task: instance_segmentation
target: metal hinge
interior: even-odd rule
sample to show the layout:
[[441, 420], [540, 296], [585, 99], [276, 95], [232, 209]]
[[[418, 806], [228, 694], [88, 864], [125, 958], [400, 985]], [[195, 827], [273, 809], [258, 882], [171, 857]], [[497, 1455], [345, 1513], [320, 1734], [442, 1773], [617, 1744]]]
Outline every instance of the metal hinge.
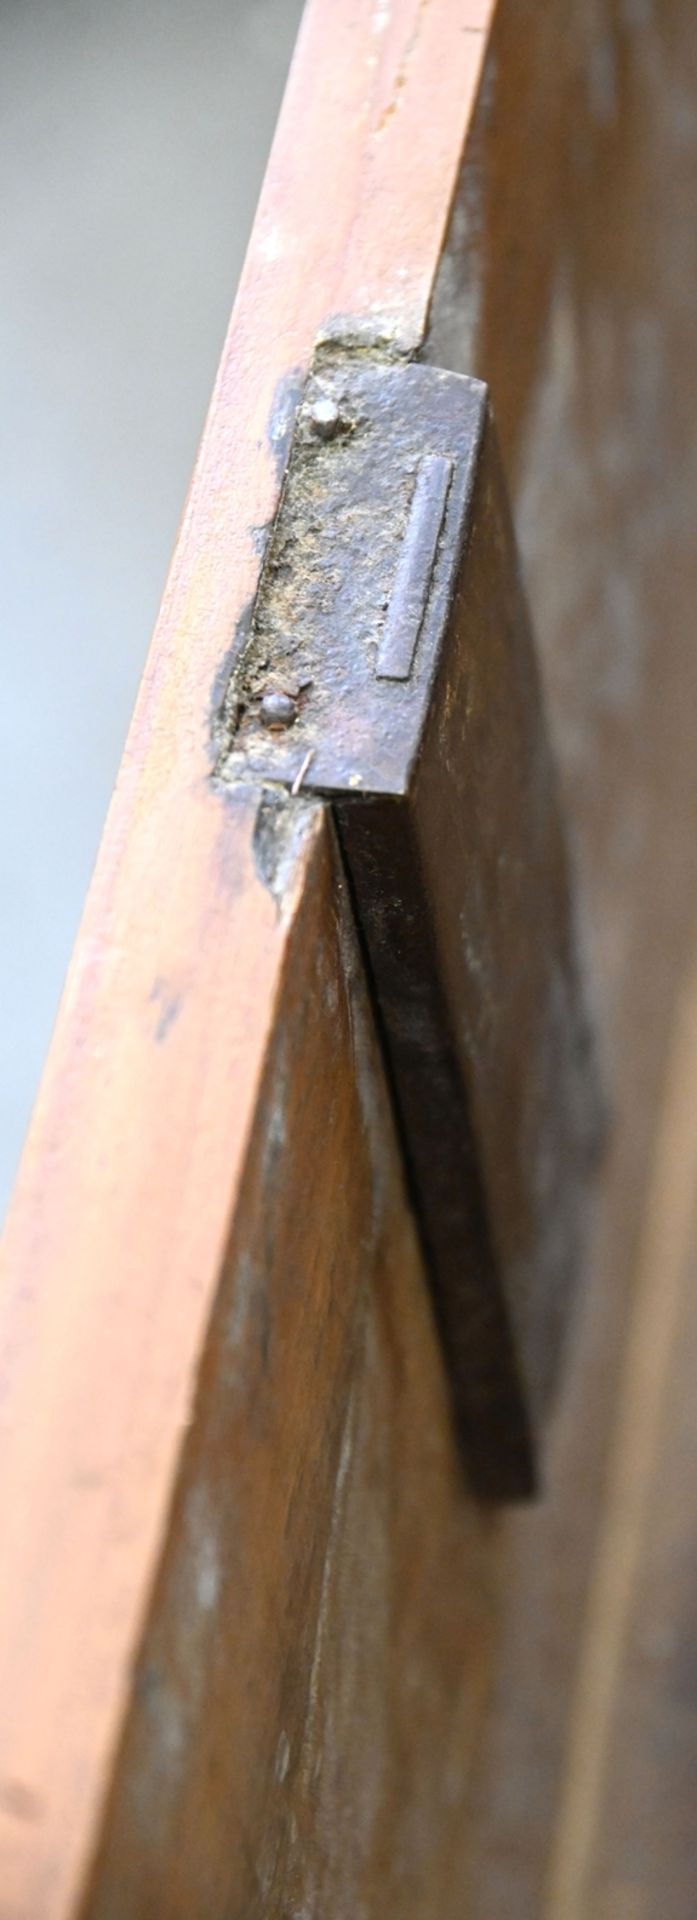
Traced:
[[477, 1490], [490, 1498], [525, 1498], [538, 1484], [538, 1433], [553, 1390], [579, 1267], [598, 1108], [575, 954], [567, 863], [554, 773], [486, 388], [476, 380], [357, 353], [324, 360], [309, 380], [297, 416], [287, 472], [258, 591], [226, 700], [226, 737], [218, 768], [221, 777], [323, 795], [333, 808], [368, 964], [393, 1099], [452, 1385], [458, 1427]]

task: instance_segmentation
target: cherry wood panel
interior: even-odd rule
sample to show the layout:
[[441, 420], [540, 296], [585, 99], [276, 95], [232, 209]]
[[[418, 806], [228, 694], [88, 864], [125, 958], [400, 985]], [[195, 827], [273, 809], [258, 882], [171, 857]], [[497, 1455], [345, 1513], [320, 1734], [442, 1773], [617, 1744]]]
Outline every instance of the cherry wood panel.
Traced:
[[7, 1226], [1, 1324], [3, 1483], [9, 1490], [0, 1519], [3, 1584], [0, 1618], [0, 1852], [3, 1920], [72, 1913], [88, 1857], [94, 1848], [156, 1566], [167, 1540], [170, 1502], [182, 1461], [196, 1380], [215, 1306], [271, 1034], [284, 1017], [281, 986], [289, 929], [308, 878], [313, 829], [269, 859], [256, 831], [258, 794], [232, 804], [212, 785], [213, 721], [240, 618], [256, 584], [263, 531], [275, 509], [296, 391], [321, 328], [355, 326], [407, 347], [420, 339], [479, 73], [490, 5], [313, 1], [306, 13], [251, 243], [170, 573]]
[[467, 1835], [463, 1812], [472, 1747], [481, 1721], [494, 1641], [497, 1530], [464, 1495], [443, 1369], [403, 1179], [351, 911], [332, 836], [315, 818], [312, 859], [287, 942], [281, 991], [283, 1016], [274, 1026], [221, 1283], [200, 1369], [162, 1563], [134, 1676], [133, 1693], [85, 1911], [92, 1916], [286, 1915], [290, 1912], [378, 1912], [414, 1916], [457, 1911]]
[[[489, 380], [509, 478], [525, 579], [576, 852], [588, 966], [612, 1123], [600, 1195], [595, 1246], [550, 1460], [547, 1501], [509, 1523], [501, 1644], [493, 1709], [473, 1785], [469, 1908], [476, 1920], [504, 1911], [528, 1920], [595, 1920], [600, 1911], [648, 1919], [692, 1911], [697, 1869], [676, 1804], [675, 1857], [658, 1827], [666, 1789], [648, 1788], [649, 1760], [613, 1744], [614, 1784], [643, 1772], [643, 1802], [626, 1792], [642, 1873], [632, 1888], [626, 1824], [614, 1864], [611, 1822], [603, 1819], [604, 1745], [589, 1735], [588, 1685], [601, 1591], [617, 1576], [608, 1539], [607, 1487], [623, 1418], [620, 1383], [636, 1340], [640, 1298], [672, 1284], [652, 1227], [654, 1182], [660, 1180], [665, 1233], [672, 1233], [672, 1195], [680, 1211], [680, 1167], [691, 1153], [687, 1097], [674, 1128], [675, 1181], [667, 1184], [660, 1166], [677, 1003], [691, 974], [697, 887], [697, 675], [694, 643], [697, 390], [694, 374], [695, 221], [697, 64], [693, 11], [680, 0], [661, 7], [557, 0], [543, 10], [526, 1], [499, 7], [433, 305], [428, 356]], [[679, 1700], [655, 1693], [666, 1757], [681, 1751], [686, 1779], [697, 1770], [697, 1749]], [[673, 1531], [688, 1556], [695, 1529], [691, 1484], [673, 1479]], [[642, 1412], [633, 1381], [634, 1437], [621, 1445], [644, 1460], [642, 1498], [648, 1499], [653, 1466], [643, 1451]], [[666, 1629], [681, 1603], [668, 1556], [661, 1559]], [[621, 1726], [623, 1685], [613, 1667]]]
[[[382, 1913], [589, 1920], [601, 1912], [672, 1920], [692, 1908], [695, 1870], [682, 1792], [695, 1755], [685, 1667], [693, 1534], [690, 1419], [679, 1404], [694, 1337], [687, 1278], [693, 1146], [685, 1078], [691, 1024], [675, 1005], [690, 958], [697, 890], [694, 473], [694, 37], [690, 6], [501, 0], [493, 31], [489, 6], [313, 2], [308, 10], [188, 505], [9, 1222], [2, 1322], [4, 1485], [0, 1619], [2, 1920], [129, 1914]], [[212, 723], [278, 491], [293, 405], [318, 332], [418, 348], [433, 292], [427, 355], [490, 381], [580, 873], [586, 944], [613, 1114], [590, 1280], [558, 1416], [546, 1499], [538, 1511], [493, 1525], [474, 1510], [454, 1472], [443, 1380], [347, 914], [322, 816], [305, 809], [295, 835], [249, 791], [231, 802], [211, 786]], [[664, 1688], [647, 1686], [645, 1634], [673, 1634]], [[466, 130], [470, 130], [446, 247], [440, 255]], [[666, 1272], [677, 1333], [661, 1317]], [[665, 1842], [669, 1777], [675, 1845]]]

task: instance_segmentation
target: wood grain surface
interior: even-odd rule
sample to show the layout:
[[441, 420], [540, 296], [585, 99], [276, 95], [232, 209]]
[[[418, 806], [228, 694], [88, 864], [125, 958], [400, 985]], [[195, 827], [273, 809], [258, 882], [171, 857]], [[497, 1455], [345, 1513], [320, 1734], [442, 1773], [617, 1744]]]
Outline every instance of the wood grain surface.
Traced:
[[[667, 1764], [661, 1793], [632, 1737], [613, 1736], [609, 1783], [625, 1810], [615, 1832], [604, 1806], [605, 1774], [591, 1769], [581, 1734], [599, 1582], [608, 1579], [607, 1489], [625, 1415], [621, 1383], [646, 1287], [660, 1299], [665, 1265], [651, 1223], [676, 1022], [691, 977], [697, 888], [697, 669], [694, 643], [697, 390], [694, 373], [696, 242], [694, 222], [697, 55], [692, 8], [678, 0], [659, 10], [607, 0], [591, 9], [563, 0], [544, 10], [527, 3], [498, 10], [432, 310], [428, 357], [487, 379], [492, 391], [580, 877], [587, 957], [612, 1118], [587, 1295], [552, 1451], [547, 1499], [536, 1513], [510, 1523], [494, 1705], [473, 1783], [469, 1906], [474, 1920], [509, 1911], [519, 1920], [680, 1919], [695, 1906], [697, 1847], [683, 1808], [697, 1774], [697, 1742], [667, 1661], [655, 1665], [652, 1703]], [[695, 1532], [692, 1483], [674, 1472], [672, 1535], [688, 1568]], [[678, 1591], [674, 1560], [658, 1553], [666, 1634], [678, 1605], [686, 1627], [695, 1587]], [[689, 1095], [681, 1097], [682, 1119], [674, 1134], [675, 1187], [660, 1180], [666, 1222], [690, 1155]], [[679, 1752], [683, 1771], [672, 1846], [662, 1822]], [[613, 1668], [612, 1727], [625, 1727], [622, 1674]], [[641, 1453], [644, 1412], [635, 1396], [632, 1450]], [[644, 1459], [642, 1500], [659, 1471], [654, 1453]], [[637, 1584], [653, 1550], [648, 1531], [637, 1554]], [[667, 1396], [678, 1392], [678, 1356], [667, 1370]], [[632, 1880], [627, 1834], [640, 1864]]]
[[71, 1914], [92, 1852], [130, 1695], [131, 1675], [187, 1434], [194, 1388], [215, 1304], [271, 1032], [282, 1013], [278, 998], [289, 924], [306, 880], [308, 845], [289, 848], [280, 906], [254, 864], [255, 794], [233, 806], [211, 786], [212, 720], [240, 620], [257, 581], [261, 532], [274, 512], [297, 388], [319, 332], [340, 320], [412, 347], [421, 336], [480, 68], [490, 5], [431, 7], [407, 0], [389, 8], [314, 0], [306, 13], [192, 485], [8, 1221], [1, 1323], [3, 1484], [9, 1489], [0, 1520], [3, 1584], [0, 1617], [0, 1911], [7, 1920]]
[[196, 1913], [258, 1916], [374, 1910], [378, 1890], [390, 1913], [419, 1916], [456, 1909], [467, 1841], [464, 1814], [471, 1751], [481, 1722], [494, 1640], [496, 1529], [463, 1495], [443, 1368], [403, 1178], [347, 891], [325, 816], [309, 807], [314, 850], [287, 943], [281, 987], [283, 1016], [274, 1026], [232, 1233], [202, 1363], [165, 1551], [135, 1674], [134, 1695], [85, 1910], [97, 1920]]
[[[532, 1920], [686, 1920], [697, 1879], [688, 1784], [697, 1766], [690, 1643], [694, 1606], [691, 1242], [693, 955], [697, 870], [694, 284], [695, 36], [689, 0], [653, 7], [624, 0], [502, 0], [497, 10], [448, 0], [314, 0], [308, 9], [177, 549], [8, 1226], [2, 1319], [4, 1497], [0, 1517], [0, 1914], [3, 1920], [74, 1920], [74, 1915], [383, 1915]], [[256, 792], [226, 801], [211, 785], [212, 721], [277, 499], [293, 404], [318, 332], [416, 349], [428, 326], [427, 357], [487, 379], [492, 391], [580, 875], [587, 952], [614, 1114], [588, 1292], [555, 1431], [548, 1497], [536, 1513], [491, 1526], [455, 1480], [440, 1367], [348, 916], [322, 814], [304, 810], [296, 837], [260, 814]], [[278, 1111], [293, 1123], [279, 1158]]]

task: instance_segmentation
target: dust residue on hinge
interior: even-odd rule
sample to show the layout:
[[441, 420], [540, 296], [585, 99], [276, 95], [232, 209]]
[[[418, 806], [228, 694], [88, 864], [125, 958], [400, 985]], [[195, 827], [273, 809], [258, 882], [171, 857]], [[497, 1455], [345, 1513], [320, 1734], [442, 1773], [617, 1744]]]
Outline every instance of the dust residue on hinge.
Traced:
[[322, 340], [298, 401], [278, 508], [268, 534], [257, 591], [236, 636], [224, 697], [215, 717], [216, 778], [227, 787], [250, 781], [291, 791], [340, 792], [401, 791], [418, 748], [468, 522], [469, 504], [488, 405], [485, 386], [386, 352], [367, 332], [358, 345]]
[[[311, 763], [318, 730], [329, 724], [333, 692], [331, 666], [323, 649], [317, 658], [317, 625], [324, 620], [339, 579], [339, 537], [350, 541], [356, 569], [370, 550], [371, 563], [385, 549], [384, 585], [386, 598], [390, 581], [388, 551], [405, 524], [411, 475], [395, 476], [390, 501], [390, 529], [384, 513], [372, 514], [370, 500], [361, 501], [343, 460], [355, 438], [375, 440], [380, 422], [364, 404], [356, 374], [367, 369], [395, 373], [402, 356], [368, 333], [340, 342], [328, 336], [319, 341], [311, 369], [298, 397], [277, 512], [268, 530], [257, 590], [238, 627], [222, 703], [218, 702], [214, 725], [217, 778], [230, 779], [230, 745], [258, 744], [260, 731], [272, 747], [284, 737], [297, 743], [297, 773], [300, 784]], [[333, 564], [330, 550], [332, 526], [338, 532]], [[286, 770], [284, 785], [293, 784]]]
[[[212, 729], [215, 754], [214, 777], [222, 775], [226, 749], [236, 726], [239, 710], [239, 688], [246, 669], [253, 640], [256, 609], [263, 597], [273, 559], [273, 535], [281, 513], [289, 472], [291, 454], [308, 389], [320, 387], [310, 428], [317, 441], [330, 441], [355, 430], [356, 422], [345, 407], [341, 414], [328, 396], [323, 404], [321, 389], [326, 381], [334, 389], [345, 367], [348, 386], [351, 370], [358, 365], [393, 366], [413, 361], [419, 342], [407, 346], [376, 321], [337, 315], [328, 319], [318, 335], [312, 361], [304, 376], [298, 367], [279, 382], [268, 422], [268, 442], [278, 473], [280, 491], [273, 517], [266, 526], [254, 528], [254, 540], [262, 560], [255, 593], [243, 612], [215, 682], [212, 704]], [[290, 701], [303, 698], [301, 684], [277, 685], [272, 672], [268, 692]], [[269, 713], [270, 724], [289, 725], [295, 716], [290, 706], [279, 704], [276, 714]]]

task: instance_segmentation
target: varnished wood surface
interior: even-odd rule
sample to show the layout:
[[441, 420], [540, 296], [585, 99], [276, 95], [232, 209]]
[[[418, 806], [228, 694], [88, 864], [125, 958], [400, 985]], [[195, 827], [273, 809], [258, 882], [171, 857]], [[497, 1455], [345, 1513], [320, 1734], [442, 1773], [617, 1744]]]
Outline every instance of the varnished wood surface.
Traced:
[[202, 1914], [258, 1916], [374, 1910], [378, 1889], [391, 1915], [456, 1911], [466, 1845], [465, 1803], [471, 1750], [482, 1718], [494, 1639], [496, 1529], [464, 1498], [442, 1365], [401, 1169], [352, 916], [334, 845], [315, 817], [312, 860], [288, 940], [282, 981], [283, 1021], [276, 1022], [222, 1281], [202, 1362], [166, 1549], [135, 1674], [134, 1695], [85, 1912], [96, 1920]]
[[[130, 941], [100, 957], [81, 949], [77, 987], [82, 1020], [91, 1015], [80, 1058], [66, 1063], [67, 1093], [59, 1114], [42, 1113], [44, 1191], [25, 1223], [30, 1242], [16, 1271], [18, 1297], [7, 1331], [5, 1352], [0, 1640], [3, 1659], [0, 1890], [2, 1918], [71, 1911], [109, 1773], [179, 1460], [188, 1427], [211, 1306], [210, 1294], [225, 1251], [231, 1193], [241, 1172], [296, 899], [310, 855], [313, 834], [300, 833], [283, 910], [255, 873], [252, 846], [256, 801], [242, 801], [232, 818], [236, 863], [227, 876], [222, 846], [217, 910], [208, 908], [206, 1004], [196, 995], [194, 955], [185, 953], [166, 976], [157, 972], [158, 915], [142, 931], [136, 960], [152, 981], [140, 1012], [122, 1005], [117, 1047], [109, 1038]], [[215, 1046], [216, 1012], [229, 987], [228, 916], [243, 889], [247, 940], [235, 953], [235, 1017]], [[118, 1131], [102, 1133], [99, 1094], [106, 1074], [112, 1112], [122, 1102]], [[156, 1185], [167, 1179], [169, 1234], [163, 1245]], [[175, 1124], [178, 1098], [185, 1098], [190, 1122]], [[102, 1003], [93, 973], [112, 994]], [[141, 1158], [145, 1125], [152, 1158]], [[212, 1187], [220, 1182], [219, 1206], [212, 1206]], [[73, 1154], [80, 1166], [66, 1179]]]
[[697, 1835], [694, 1818], [697, 1783], [697, 1603], [694, 1495], [697, 1448], [694, 1385], [697, 1350], [697, 946], [693, 936], [686, 973], [678, 993], [661, 1090], [651, 1171], [634, 1266], [630, 1326], [621, 1366], [603, 1504], [576, 1667], [559, 1814], [552, 1846], [549, 1911], [570, 1920], [593, 1914], [620, 1920], [679, 1919], [692, 1910], [697, 1882]]
[[[501, 1911], [528, 1920], [590, 1920], [626, 1912], [643, 1920], [674, 1920], [695, 1908], [697, 1853], [684, 1809], [697, 1777], [697, 1748], [683, 1704], [656, 1677], [651, 1709], [665, 1762], [664, 1784], [632, 1740], [622, 1672], [613, 1665], [613, 1791], [623, 1806], [613, 1861], [613, 1816], [602, 1814], [605, 1783], [580, 1736], [601, 1584], [610, 1574], [606, 1500], [622, 1413], [619, 1383], [636, 1330], [637, 1295], [649, 1284], [661, 1317], [662, 1258], [649, 1224], [677, 1002], [690, 975], [697, 886], [697, 679], [694, 644], [697, 393], [694, 375], [695, 149], [683, 136], [697, 99], [697, 62], [692, 9], [676, 0], [659, 11], [606, 3], [590, 10], [562, 0], [550, 8], [500, 6], [432, 317], [429, 355], [489, 379], [514, 500], [514, 512], [582, 884], [586, 945], [612, 1120], [586, 1303], [577, 1324], [572, 1371], [562, 1400], [545, 1505], [510, 1524], [503, 1592], [503, 1633], [492, 1714], [474, 1778], [468, 1915], [481, 1920]], [[674, 1475], [673, 1554], [690, 1555], [695, 1525], [692, 1486]], [[657, 1546], [667, 1633], [680, 1593]], [[671, 1780], [676, 1792], [674, 1846], [662, 1824]], [[690, 1153], [687, 1106], [675, 1153]], [[643, 1411], [635, 1401], [636, 1447], [641, 1448]], [[630, 1848], [644, 1864], [632, 1882]], [[670, 1222], [672, 1188], [661, 1203]]]
[[289, 849], [278, 902], [254, 864], [256, 796], [233, 807], [211, 786], [212, 721], [240, 617], [258, 578], [260, 533], [275, 507], [296, 389], [320, 328], [353, 323], [407, 346], [421, 335], [492, 9], [480, 0], [436, 10], [408, 0], [390, 9], [314, 0], [306, 15], [188, 502], [6, 1230], [1, 1332], [3, 1483], [10, 1491], [0, 1514], [3, 1584], [0, 1617], [0, 1879], [3, 1920], [32, 1920], [71, 1913], [98, 1830], [152, 1581], [166, 1537], [168, 1507], [179, 1470], [197, 1375], [215, 1302], [270, 1035], [276, 1016], [288, 925], [306, 878], [307, 848]]
[[[388, 1122], [379, 1121], [386, 1212], [361, 1278], [353, 1249], [375, 1198], [376, 1163], [355, 1072], [357, 975], [328, 1025], [306, 1026], [302, 992], [342, 985], [350, 944], [320, 822], [309, 813], [269, 887], [252, 794], [231, 812], [208, 784], [211, 702], [257, 572], [259, 533], [274, 505], [293, 395], [318, 328], [377, 327], [402, 344], [419, 340], [476, 83], [488, 8], [320, 5], [310, 8], [189, 503], [10, 1220], [3, 1320], [3, 1597], [0, 1606], [2, 1920], [144, 1915], [355, 1912], [539, 1920], [684, 1920], [697, 1879], [689, 1799], [696, 1752], [691, 1697], [692, 1576], [690, 1191], [692, 1176], [688, 1015], [697, 868], [694, 498], [694, 38], [687, 0], [663, 7], [502, 0], [432, 314], [429, 355], [491, 381], [581, 875], [587, 945], [614, 1117], [590, 1281], [558, 1422], [546, 1504], [494, 1530], [477, 1518], [455, 1482], [437, 1357]], [[245, 1291], [245, 1252], [265, 1234], [259, 1155], [274, 1143], [272, 1090], [284, 1079], [274, 1047], [294, 1006], [295, 1068], [287, 1095], [311, 1151], [313, 1189], [343, 1222], [335, 1251], [312, 1251], [324, 1205], [291, 1222], [282, 1185], [274, 1197], [302, 1287], [291, 1299], [269, 1252], [272, 1317], [264, 1285]], [[352, 1149], [356, 1179], [338, 1192], [331, 1138]], [[246, 1370], [227, 1369], [225, 1339], [242, 1318]], [[384, 1101], [368, 1021], [362, 1086]]]

